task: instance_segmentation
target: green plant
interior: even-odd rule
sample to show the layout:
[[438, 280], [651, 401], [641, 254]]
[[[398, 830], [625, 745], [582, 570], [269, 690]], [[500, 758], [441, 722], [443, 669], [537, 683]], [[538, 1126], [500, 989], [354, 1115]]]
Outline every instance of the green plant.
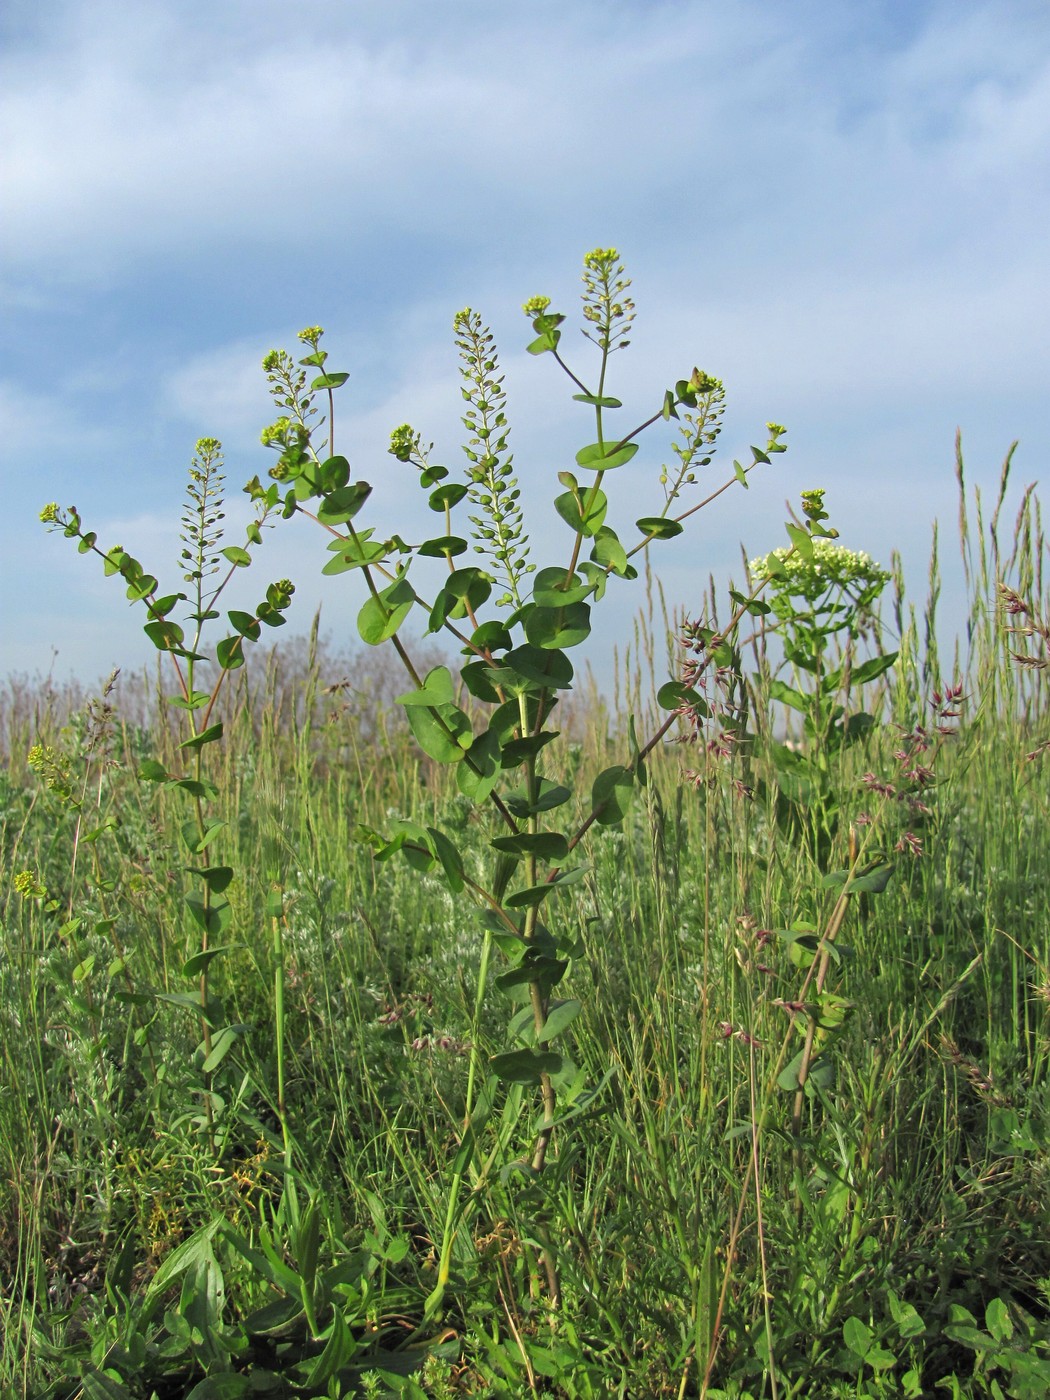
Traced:
[[[192, 1012], [198, 1019], [201, 1039], [194, 1056], [194, 1070], [199, 1077], [202, 1112], [198, 1125], [217, 1143], [216, 1130], [227, 1102], [216, 1088], [215, 1075], [245, 1027], [228, 1019], [222, 1000], [212, 990], [212, 963], [234, 945], [215, 941], [230, 932], [233, 908], [227, 894], [236, 872], [218, 857], [225, 823], [211, 813], [219, 789], [206, 770], [208, 747], [221, 741], [224, 727], [215, 710], [229, 675], [244, 663], [244, 643], [258, 641], [263, 626], [281, 626], [295, 587], [286, 579], [271, 584], [252, 615], [234, 609], [227, 614], [233, 631], [215, 645], [213, 659], [202, 650], [205, 630], [220, 616], [217, 605], [237, 571], [248, 566], [273, 508], [265, 500], [247, 528], [246, 545], [223, 545], [223, 484], [221, 446], [216, 439], [204, 438], [197, 443], [182, 519], [181, 567], [190, 590], [161, 594], [158, 580], [120, 546], [101, 550], [94, 532], [84, 531], [78, 510], [51, 503], [41, 512], [41, 520], [78, 542], [79, 551], [101, 557], [106, 574], [120, 577], [130, 601], [143, 604], [148, 615], [143, 629], [158, 651], [170, 658], [178, 688], [168, 701], [182, 715], [185, 735], [177, 747], [178, 770], [172, 771], [154, 758], [140, 765], [139, 777], [182, 796], [190, 809], [172, 853], [172, 867], [188, 878], [189, 888], [183, 897], [189, 946], [180, 974], [195, 991], [156, 991], [159, 1001]], [[203, 688], [204, 665], [212, 659], [216, 669], [210, 687]], [[188, 629], [173, 618], [182, 606]], [[278, 1041], [283, 1039], [284, 1025], [278, 1024]]]
[[[698, 370], [666, 391], [660, 407], [627, 433], [609, 424], [623, 402], [610, 394], [607, 381], [612, 354], [626, 347], [635, 309], [616, 249], [596, 249], [584, 259], [583, 332], [598, 350], [597, 377], [589, 384], [562, 358], [562, 314], [552, 312], [549, 297], [534, 297], [524, 305], [535, 335], [529, 353], [551, 355], [578, 391], [572, 396], [594, 414], [594, 439], [576, 453], [577, 472], [560, 471], [555, 511], [568, 530], [563, 558], [538, 569], [512, 464], [506, 396], [493, 338], [476, 312], [466, 309], [454, 321], [463, 381], [466, 481], [455, 481], [408, 423], [392, 433], [390, 453], [414, 469], [442, 531], [414, 545], [397, 535], [383, 541], [357, 521], [372, 489], [335, 450], [334, 393], [349, 376], [328, 371], [319, 326], [300, 332], [309, 353], [297, 362], [285, 351], [272, 351], [263, 362], [281, 416], [262, 436], [280, 455], [269, 475], [288, 487], [283, 512], [307, 514], [331, 535], [326, 575], [361, 571], [367, 596], [358, 616], [358, 633], [368, 645], [390, 644], [398, 653], [413, 687], [399, 698], [419, 747], [437, 764], [454, 767], [459, 792], [475, 807], [492, 811], [498, 832], [488, 840], [487, 872], [464, 854], [446, 831], [407, 820], [360, 832], [382, 862], [399, 852], [419, 871], [438, 870], [452, 892], [474, 904], [482, 939], [462, 1129], [452, 1170], [437, 1278], [426, 1315], [440, 1311], [464, 1210], [498, 1169], [504, 1191], [516, 1180], [519, 1204], [534, 1196], [554, 1131], [590, 1106], [596, 1092], [568, 1053], [553, 1048], [582, 1010], [580, 1000], [554, 995], [572, 962], [586, 957], [586, 945], [570, 921], [553, 917], [557, 897], [588, 873], [580, 858], [592, 827], [621, 824], [635, 790], [646, 783], [646, 758], [685, 712], [707, 713], [696, 689], [671, 681], [659, 693], [669, 716], [651, 738], [597, 776], [582, 803], [554, 776], [555, 710], [575, 679], [570, 652], [590, 635], [592, 611], [613, 583], [638, 576], [631, 560], [652, 544], [682, 534], [683, 522], [722, 490], [682, 510], [678, 499], [712, 458], [725, 399], [721, 383]], [[677, 468], [659, 472], [664, 498], [658, 513], [640, 517], [626, 544], [610, 523], [606, 478], [636, 457], [642, 432], [671, 417], [682, 421]], [[424, 616], [426, 633], [450, 636], [464, 655], [457, 679], [445, 665], [420, 673], [402, 634], [413, 611]], [[494, 980], [518, 1009], [506, 1019], [507, 1048], [485, 1057], [479, 1035], [493, 952], [498, 949], [508, 965]], [[557, 1263], [541, 1209], [531, 1228], [552, 1303], [560, 1297]], [[750, 470], [783, 449], [781, 426], [769, 423], [770, 440], [731, 479], [745, 483]], [[445, 581], [424, 594], [417, 561], [444, 560]], [[519, 1135], [530, 1119], [522, 1089], [534, 1089], [540, 1101], [530, 1146], [522, 1152]], [[461, 506], [483, 566], [458, 563], [471, 545], [453, 529]], [[275, 510], [279, 486], [264, 488], [257, 480], [248, 486], [253, 499]], [[499, 1121], [491, 1150], [481, 1145], [488, 1120]], [[744, 598], [723, 639], [753, 605]], [[463, 1186], [469, 1180], [474, 1194], [463, 1203]], [[328, 401], [322, 416], [315, 401], [322, 393]], [[490, 601], [505, 615], [485, 616]]]
[[[778, 634], [783, 644], [783, 665], [792, 668], [792, 684], [773, 675], [766, 688], [768, 695], [803, 716], [802, 741], [791, 747], [773, 734], [765, 735], [760, 749], [776, 775], [777, 788], [788, 804], [786, 815], [805, 835], [818, 859], [827, 854], [837, 816], [832, 767], [844, 749], [867, 736], [877, 719], [861, 708], [846, 712], [851, 692], [887, 673], [897, 659], [897, 651], [858, 660], [855, 645], [874, 624], [874, 608], [890, 576], [866, 555], [832, 542], [839, 532], [825, 526], [824, 490], [803, 492], [802, 505], [812, 538], [808, 549], [776, 550], [750, 563], [751, 577], [769, 582], [764, 601], [767, 611], [766, 632]], [[790, 525], [792, 541], [801, 541], [808, 533], [799, 525]]]
[[[991, 1396], [995, 1400], [1013, 1397], [1017, 1400], [1034, 1400], [1045, 1395], [1050, 1387], [1050, 1343], [1045, 1328], [1040, 1329], [1028, 1315], [1001, 1297], [989, 1300], [984, 1312], [985, 1330], [981, 1329], [972, 1313], [960, 1304], [952, 1304], [945, 1332], [948, 1338], [974, 1353], [973, 1374], [976, 1394]], [[957, 1378], [953, 1376], [937, 1383], [954, 1396], [961, 1394]]]
[[[91, 718], [81, 693], [11, 685], [0, 697], [7, 770], [0, 782], [0, 1275], [0, 1387], [50, 1400], [103, 1395], [215, 1394], [607, 1396], [989, 1395], [1044, 1383], [1047, 1165], [1045, 872], [1050, 860], [1036, 758], [1046, 734], [1045, 669], [1015, 666], [992, 606], [1000, 578], [1031, 613], [1000, 603], [1019, 627], [1049, 615], [1035, 562], [1043, 549], [1036, 498], [1026, 494], [1011, 550], [995, 537], [1004, 490], [968, 538], [972, 651], [944, 686], [932, 629], [938, 567], [918, 622], [895, 564], [893, 607], [901, 643], [890, 694], [846, 685], [827, 704], [872, 712], [867, 734], [828, 753], [823, 848], [811, 841], [813, 806], [791, 811], [772, 764], [745, 741], [775, 707], [760, 629], [787, 626], [769, 606], [776, 578], [688, 628], [688, 663], [663, 693], [669, 739], [694, 738], [683, 785], [678, 746], [637, 737], [659, 642], [654, 583], [633, 634], [626, 714], [575, 666], [572, 693], [545, 672], [525, 694], [485, 701], [466, 682], [502, 684], [523, 645], [547, 653], [523, 628], [549, 555], [536, 513], [509, 460], [508, 409], [483, 325], [457, 317], [471, 422], [467, 476], [447, 472], [412, 428], [395, 433], [386, 487], [415, 476], [423, 509], [401, 523], [407, 546], [356, 527], [368, 511], [332, 525], [331, 574], [374, 545], [376, 592], [406, 581], [412, 603], [396, 634], [418, 673], [400, 707], [397, 650], [334, 651], [318, 633], [216, 671], [196, 662], [223, 736], [203, 746], [207, 821], [222, 822], [205, 859], [181, 846], [191, 795], [137, 775], [144, 763], [192, 780], [187, 711], [127, 676]], [[281, 480], [249, 487], [262, 512], [338, 513], [362, 491], [356, 478], [310, 493], [331, 457], [335, 382], [313, 327], [298, 364], [270, 358], [269, 373], [289, 380], [273, 431]], [[623, 813], [590, 821], [570, 856], [537, 857], [537, 884], [586, 856], [586, 872], [534, 906], [565, 967], [546, 1000], [549, 1018], [573, 1002], [571, 1025], [549, 1045], [534, 1034], [530, 954], [478, 887], [525, 931], [528, 861], [492, 839], [579, 835], [604, 775]], [[239, 944], [211, 962], [208, 993], [240, 1033], [207, 1083], [201, 1071], [199, 980], [181, 973], [204, 942], [182, 899], [204, 891], [181, 867], [220, 863], [231, 869], [229, 927], [207, 942]], [[555, 1124], [540, 1171], [531, 1162], [544, 1121], [543, 1084], [498, 1080], [500, 1056], [560, 1048], [579, 1066], [579, 1092], [553, 1075]], [[719, 385], [700, 396], [662, 478], [667, 495], [702, 480], [725, 402]], [[625, 597], [607, 538], [584, 534], [573, 573]], [[557, 730], [532, 767], [541, 800], [564, 788], [562, 803], [530, 814], [527, 763], [503, 769], [506, 745]], [[652, 531], [622, 529], [610, 485], [634, 477], [642, 453], [599, 486], [626, 555]], [[577, 466], [557, 490], [582, 522], [597, 472]], [[496, 772], [475, 745], [524, 701], [535, 732], [490, 736]], [[738, 620], [757, 619], [758, 673], [742, 686]], [[824, 639], [823, 675], [861, 661], [843, 630]], [[455, 663], [417, 639], [444, 593], [432, 636], [468, 649]], [[805, 519], [791, 568], [825, 540]], [[552, 542], [562, 583], [578, 532]], [[562, 1306], [553, 1310], [544, 1254], [553, 1259]], [[155, 993], [192, 994], [192, 1015]], [[986, 1312], [1001, 1297], [1014, 1331]], [[815, 683], [804, 667], [791, 681], [807, 696]], [[468, 650], [481, 630], [492, 656]]]

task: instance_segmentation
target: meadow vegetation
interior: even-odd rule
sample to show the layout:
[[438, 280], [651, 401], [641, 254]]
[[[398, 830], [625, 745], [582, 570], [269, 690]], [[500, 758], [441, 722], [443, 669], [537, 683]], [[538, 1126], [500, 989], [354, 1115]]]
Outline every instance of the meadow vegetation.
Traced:
[[[277, 465], [246, 488], [257, 514], [242, 546], [225, 538], [220, 445], [202, 438], [191, 470], [175, 594], [120, 548], [102, 549], [72, 507], [43, 514], [126, 588], [159, 652], [157, 677], [114, 677], [94, 695], [12, 678], [0, 702], [0, 1057], [0, 1390], [13, 1396], [81, 1397], [399, 1396], [734, 1397], [1044, 1396], [1050, 1392], [1050, 983], [1046, 545], [1034, 491], [1010, 507], [1010, 458], [990, 503], [958, 477], [966, 634], [946, 657], [938, 654], [939, 543], [919, 602], [907, 593], [899, 560], [886, 571], [835, 540], [822, 490], [805, 491], [784, 548], [762, 554], [723, 599], [711, 589], [668, 618], [647, 561], [707, 500], [771, 467], [786, 430], [775, 423], [751, 463], [712, 475], [725, 394], [719, 381], [695, 369], [636, 430], [617, 437], [606, 373], [635, 312], [614, 249], [584, 261], [584, 320], [598, 356], [594, 383], [568, 366], [547, 298], [525, 304], [540, 353], [567, 371], [596, 427], [556, 500], [566, 557], [540, 569], [510, 457], [505, 399], [492, 338], [473, 311], [456, 317], [468, 434], [466, 475], [442, 467], [408, 424], [393, 432], [390, 451], [419, 482], [442, 532], [420, 544], [378, 539], [357, 522], [370, 492], [335, 448], [334, 391], [319, 328], [303, 331], [303, 359], [275, 351], [264, 363], [281, 415], [263, 434]], [[228, 577], [252, 563], [271, 523], [308, 514], [326, 535], [332, 587], [358, 586], [360, 647], [309, 639], [262, 648], [294, 602], [290, 579], [268, 584], [253, 614], [218, 607]], [[641, 430], [667, 423], [678, 432], [656, 505], [623, 541], [602, 484], [627, 476]], [[611, 693], [569, 657], [604, 604], [638, 611]]]

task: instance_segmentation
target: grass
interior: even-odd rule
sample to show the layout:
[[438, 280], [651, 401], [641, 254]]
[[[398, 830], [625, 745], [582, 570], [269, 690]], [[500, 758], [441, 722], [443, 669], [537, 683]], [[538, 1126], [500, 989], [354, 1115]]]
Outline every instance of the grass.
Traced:
[[[497, 990], [475, 1003], [482, 939], [436, 877], [374, 858], [354, 832], [402, 816], [448, 829], [464, 852], [481, 853], [485, 840], [447, 773], [420, 755], [389, 707], [394, 675], [311, 643], [277, 652], [228, 701], [219, 783], [235, 869], [233, 949], [218, 974], [229, 1020], [242, 1028], [218, 1083], [224, 1103], [214, 1133], [201, 1125], [193, 1071], [199, 1024], [167, 995], [192, 950], [167, 833], [181, 815], [170, 796], [134, 777], [143, 758], [169, 759], [175, 739], [154, 685], [121, 682], [105, 702], [12, 682], [0, 714], [7, 765], [0, 782], [0, 1280], [0, 1389], [9, 1396], [240, 1395], [390, 1395], [739, 1396], [1045, 1395], [1050, 1387], [1050, 1143], [1047, 757], [1028, 758], [1048, 737], [1045, 671], [1010, 654], [1039, 655], [1040, 635], [1008, 634], [998, 582], [1045, 609], [1038, 499], [1027, 494], [1013, 530], [1001, 523], [1009, 474], [992, 508], [964, 489], [960, 457], [960, 536], [968, 582], [968, 647], [951, 663], [936, 655], [937, 552], [924, 607], [912, 604], [899, 571], [886, 619], [901, 657], [866, 703], [886, 721], [832, 765], [837, 818], [830, 849], [806, 841], [757, 745], [729, 756], [667, 744], [623, 827], [596, 831], [591, 873], [558, 908], [590, 950], [563, 985], [584, 1006], [572, 1029], [573, 1057], [600, 1090], [560, 1129], [542, 1177], [514, 1167], [531, 1138], [532, 1104], [512, 1087], [493, 1102], [465, 1197], [443, 1316], [422, 1325], [448, 1211], [472, 1046], [484, 1055], [504, 1048], [508, 1005]], [[887, 889], [846, 898], [833, 949], [814, 965], [800, 921], [829, 931], [840, 896], [823, 878], [848, 860], [849, 825], [900, 767], [894, 753], [953, 680], [966, 697], [937, 753], [930, 811], [913, 822], [923, 854], [898, 853]], [[618, 761], [627, 718], [592, 688], [576, 700], [572, 777]], [[824, 995], [826, 1051], [802, 1094], [774, 1086], [801, 1043], [788, 1002]], [[791, 716], [768, 697], [776, 659], [758, 637], [745, 650], [750, 733], [781, 732]], [[623, 705], [642, 712], [663, 644], [650, 611], [623, 666]], [[553, 1312], [537, 1282], [543, 1247], [558, 1257], [562, 1305]], [[303, 1278], [325, 1342], [308, 1339], [297, 1290]], [[22, 898], [12, 880], [26, 869], [49, 893]], [[52, 746], [51, 767], [26, 767], [32, 745]], [[282, 1043], [285, 1139], [276, 1059]]]

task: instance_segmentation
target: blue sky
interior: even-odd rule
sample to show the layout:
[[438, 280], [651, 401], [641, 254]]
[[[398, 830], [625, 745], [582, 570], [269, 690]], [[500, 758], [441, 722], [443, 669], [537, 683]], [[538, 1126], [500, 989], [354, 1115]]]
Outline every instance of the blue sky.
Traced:
[[[353, 376], [341, 396], [340, 447], [372, 485], [379, 532], [401, 529], [409, 477], [385, 452], [390, 428], [409, 419], [452, 467], [464, 459], [452, 314], [470, 304], [495, 328], [507, 379], [516, 463], [541, 557], [555, 475], [592, 434], [550, 358], [529, 358], [520, 302], [540, 291], [572, 310], [584, 251], [615, 244], [633, 276], [638, 315], [632, 348], [614, 362], [614, 390], [640, 418], [695, 363], [726, 381], [725, 466], [774, 419], [787, 425], [790, 450], [744, 494], [729, 492], [685, 538], [653, 552], [670, 602], [693, 610], [706, 580], [783, 541], [784, 499], [820, 485], [844, 541], [882, 560], [901, 550], [914, 596], [922, 597], [932, 519], [954, 521], [953, 437], [961, 427], [970, 480], [991, 486], [1015, 437], [1017, 490], [1044, 475], [1049, 434], [1050, 12], [1043, 1], [812, 0], [536, 0], [505, 7], [473, 0], [315, 0], [299, 7], [268, 0], [7, 1], [0, 17], [0, 276], [3, 442], [3, 671], [94, 677], [153, 655], [118, 587], [36, 519], [47, 500], [76, 505], [104, 544], [120, 543], [177, 587], [178, 518], [194, 440], [208, 434], [225, 443], [231, 520], [239, 539], [242, 482], [270, 465], [257, 436], [271, 417], [259, 359], [306, 324], [324, 324], [333, 365]], [[324, 626], [336, 642], [354, 637], [359, 576], [321, 580], [324, 539], [295, 521], [269, 539], [247, 586], [252, 598], [269, 577], [292, 576], [301, 628], [322, 601]], [[618, 475], [624, 522], [652, 509], [663, 439]], [[621, 589], [598, 642], [624, 635], [638, 598]]]

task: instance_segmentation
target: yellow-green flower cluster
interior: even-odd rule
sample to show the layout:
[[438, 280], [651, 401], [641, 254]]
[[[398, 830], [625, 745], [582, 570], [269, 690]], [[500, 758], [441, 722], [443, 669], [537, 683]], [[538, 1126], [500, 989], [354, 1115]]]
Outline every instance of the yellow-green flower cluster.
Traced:
[[551, 300], [548, 296], [538, 295], [531, 298], [524, 303], [522, 309], [526, 316], [532, 318], [544, 314], [551, 304]]
[[57, 522], [60, 508], [56, 502], [46, 504], [40, 513], [40, 519], [44, 524]]
[[812, 541], [812, 558], [806, 558], [797, 550], [780, 548], [749, 563], [750, 572], [754, 580], [770, 579], [774, 592], [782, 596], [800, 597], [814, 603], [836, 587], [853, 595], [872, 592], [875, 597], [891, 576], [865, 554], [816, 536]]
[[34, 871], [30, 869], [25, 869], [15, 874], [13, 881], [13, 887], [22, 899], [40, 899], [45, 897], [47, 893], [46, 886], [39, 881]]
[[262, 430], [260, 439], [263, 446], [269, 446], [276, 444], [283, 447], [286, 443], [291, 425], [291, 419], [287, 416], [282, 416]]
[[409, 462], [418, 445], [419, 435], [407, 422], [392, 430], [388, 452], [401, 462]]
[[43, 780], [47, 787], [61, 799], [67, 801], [72, 800], [72, 782], [67, 762], [52, 746], [36, 744], [28, 750], [27, 759], [30, 768]]

